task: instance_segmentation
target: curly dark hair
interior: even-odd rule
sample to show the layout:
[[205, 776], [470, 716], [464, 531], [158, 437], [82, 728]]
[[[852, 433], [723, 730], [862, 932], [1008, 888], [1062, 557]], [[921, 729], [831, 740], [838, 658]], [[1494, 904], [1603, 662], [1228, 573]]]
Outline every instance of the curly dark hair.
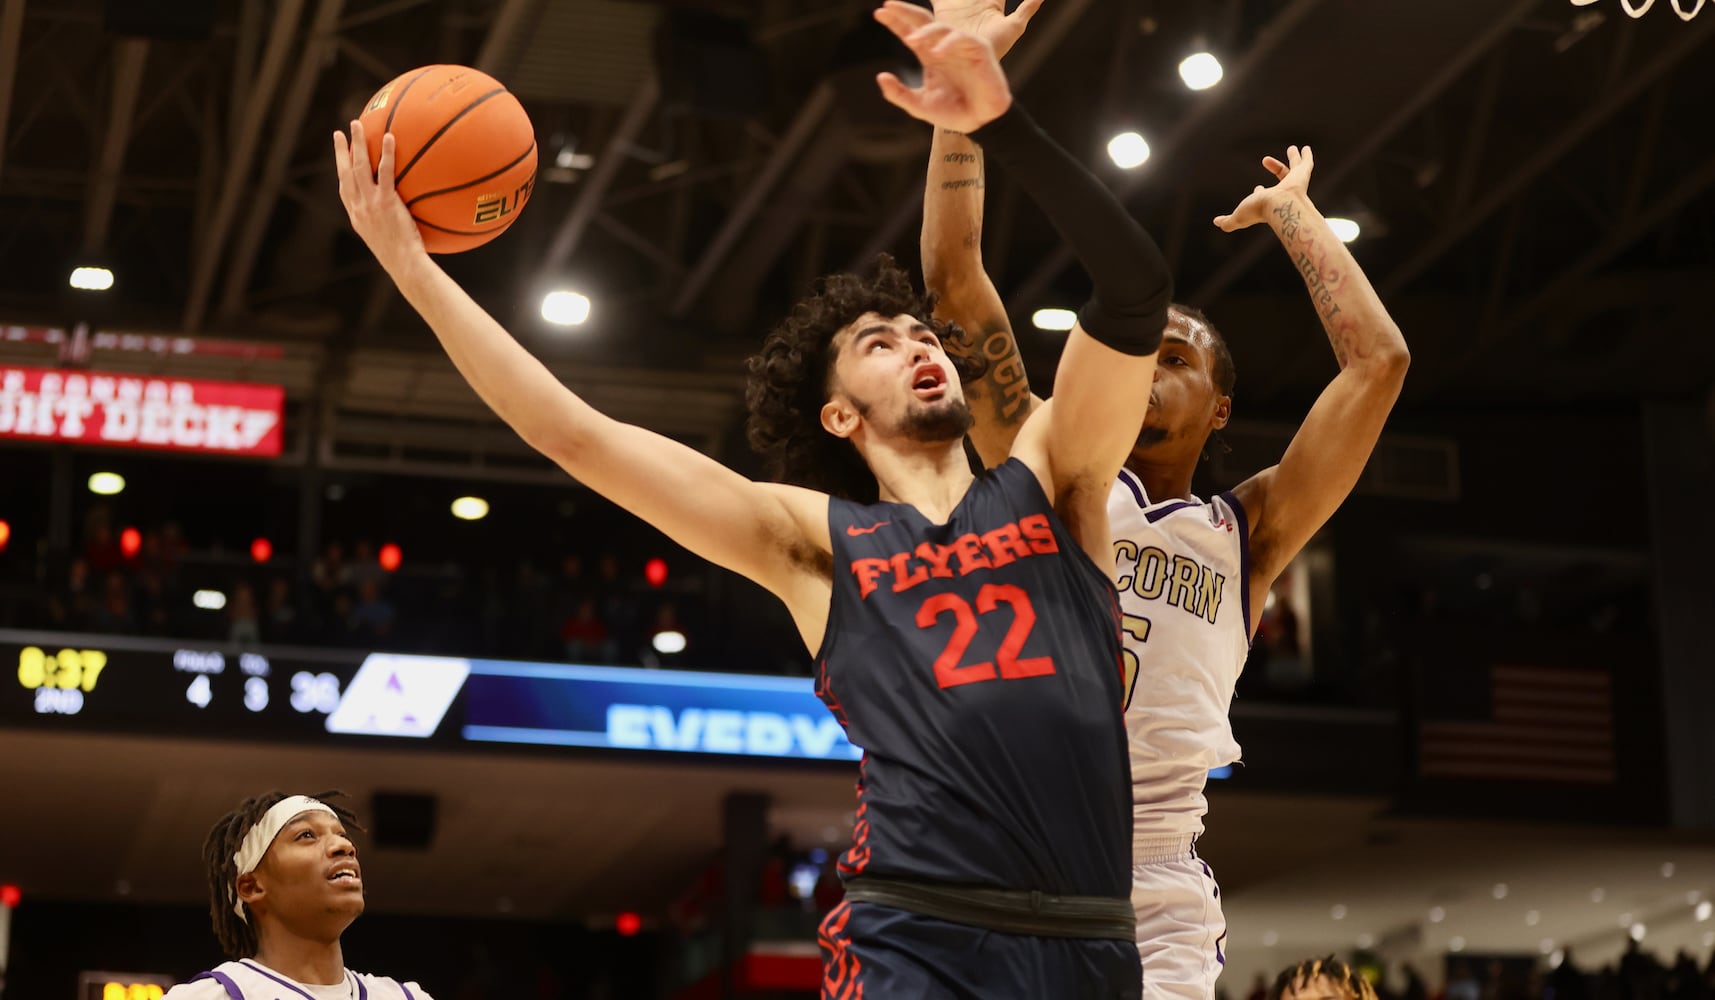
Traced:
[[946, 345], [956, 346], [947, 351], [961, 382], [980, 377], [987, 364], [969, 346], [969, 338], [957, 324], [934, 318], [935, 295], [921, 293], [889, 254], [880, 254], [870, 279], [843, 272], [827, 276], [768, 335], [760, 351], [747, 361], [747, 435], [751, 447], [769, 459], [770, 473], [779, 480], [861, 503], [873, 503], [879, 498], [877, 481], [853, 443], [826, 432], [819, 415], [830, 395], [836, 352], [830, 349], [836, 334], [868, 312], [885, 316], [910, 315], [922, 319]]
[[[208, 870], [211, 914], [214, 933], [224, 953], [233, 960], [255, 956], [259, 945], [254, 924], [240, 919], [233, 911], [237, 875], [234, 857], [248, 832], [272, 806], [288, 797], [287, 793], [275, 790], [246, 799], [235, 809], [217, 821], [206, 838], [202, 852]], [[345, 794], [338, 791], [328, 791], [311, 797], [329, 805], [340, 821], [350, 829], [361, 831], [355, 815], [330, 801]]]

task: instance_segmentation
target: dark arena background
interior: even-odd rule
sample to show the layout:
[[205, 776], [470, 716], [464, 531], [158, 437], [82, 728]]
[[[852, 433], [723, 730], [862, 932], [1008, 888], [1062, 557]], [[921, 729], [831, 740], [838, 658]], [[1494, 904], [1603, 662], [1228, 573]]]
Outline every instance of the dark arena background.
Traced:
[[[822, 978], [815, 927], [842, 892], [833, 864], [853, 836], [857, 750], [814, 694], [811, 660], [781, 604], [751, 582], [707, 564], [566, 476], [492, 416], [352, 232], [337, 194], [328, 141], [388, 79], [430, 62], [472, 65], [506, 83], [534, 121], [540, 160], [532, 196], [507, 233], [442, 265], [578, 394], [604, 413], [675, 438], [757, 479], [766, 471], [744, 441], [744, 359], [818, 274], [864, 267], [885, 250], [915, 275], [930, 131], [880, 99], [874, 73], [912, 63], [861, 2], [815, 0], [0, 0], [0, 994], [9, 1000], [146, 998], [219, 962], [199, 848], [211, 824], [249, 794], [340, 789], [361, 820], [368, 911], [344, 937], [351, 967], [419, 982], [439, 1000], [815, 996]], [[1210, 776], [1208, 829], [1196, 849], [1217, 868], [1228, 925], [1221, 996], [1259, 1000], [1260, 981], [1308, 956], [1336, 953], [1400, 1000], [1707, 1000], [1715, 991], [1715, 589], [1706, 570], [1715, 553], [1715, 11], [1617, 0], [1048, 0], [1004, 68], [1039, 123], [1114, 189], [1167, 253], [1179, 293], [1224, 330], [1238, 370], [1234, 421], [1195, 482], [1199, 495], [1226, 489], [1275, 462], [1336, 367], [1296, 267], [1261, 229], [1226, 235], [1208, 223], [1261, 183], [1260, 157], [1313, 145], [1312, 198], [1340, 227], [1411, 347], [1410, 377], [1356, 491], [1275, 585], [1231, 709], [1245, 761]], [[1090, 284], [1038, 208], [999, 169], [988, 174], [984, 258], [1012, 318], [1033, 383], [1046, 392], [1064, 336], [1041, 310], [1077, 308]]]

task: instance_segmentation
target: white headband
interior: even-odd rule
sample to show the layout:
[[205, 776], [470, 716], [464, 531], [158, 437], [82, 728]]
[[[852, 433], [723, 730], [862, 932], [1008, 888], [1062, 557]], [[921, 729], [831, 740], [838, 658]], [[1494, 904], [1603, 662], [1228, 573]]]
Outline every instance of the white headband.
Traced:
[[236, 879], [256, 869], [280, 830], [301, 814], [312, 811], [321, 811], [338, 818], [333, 808], [318, 800], [305, 796], [290, 796], [273, 805], [246, 833], [238, 851], [233, 858], [236, 869], [233, 887], [233, 909], [240, 919], [247, 921], [243, 903], [238, 897]]

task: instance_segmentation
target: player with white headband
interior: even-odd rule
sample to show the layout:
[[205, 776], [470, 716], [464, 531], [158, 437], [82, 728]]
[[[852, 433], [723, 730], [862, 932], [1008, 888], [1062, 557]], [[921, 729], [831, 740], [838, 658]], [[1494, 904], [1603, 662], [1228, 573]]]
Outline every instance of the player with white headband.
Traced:
[[340, 937], [364, 909], [363, 885], [356, 851], [346, 828], [359, 829], [351, 812], [323, 801], [340, 793], [311, 797], [272, 792], [248, 799], [214, 825], [202, 850], [209, 869], [213, 930], [229, 961], [166, 993], [168, 1000], [432, 1000], [418, 985], [355, 972], [345, 968]]

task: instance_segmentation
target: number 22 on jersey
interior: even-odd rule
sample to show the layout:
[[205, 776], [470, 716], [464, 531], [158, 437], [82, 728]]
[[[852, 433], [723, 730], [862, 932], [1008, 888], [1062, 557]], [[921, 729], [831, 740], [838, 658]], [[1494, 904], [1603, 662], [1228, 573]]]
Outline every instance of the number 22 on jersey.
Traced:
[[[1029, 594], [1015, 585], [986, 584], [979, 591], [974, 608], [963, 596], [951, 593], [936, 594], [925, 600], [917, 613], [916, 622], [920, 629], [933, 628], [943, 615], [954, 615], [955, 628], [945, 647], [933, 665], [939, 687], [944, 689], [969, 683], [994, 680], [1007, 679], [1053, 675], [1056, 671], [1051, 657], [1018, 658], [1037, 619]], [[995, 660], [961, 665], [961, 660], [979, 629], [976, 615], [993, 613], [1003, 603], [1011, 607], [1014, 615], [1013, 622], [996, 653]]]

